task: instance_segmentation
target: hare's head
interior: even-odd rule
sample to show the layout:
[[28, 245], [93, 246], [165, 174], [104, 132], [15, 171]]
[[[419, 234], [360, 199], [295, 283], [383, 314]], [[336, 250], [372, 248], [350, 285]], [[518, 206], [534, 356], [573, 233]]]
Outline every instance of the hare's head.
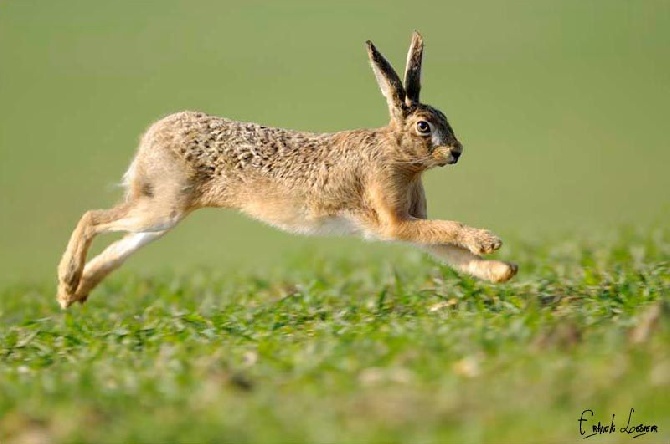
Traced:
[[456, 163], [463, 150], [444, 114], [440, 111], [419, 101], [421, 68], [422, 63], [423, 43], [421, 35], [414, 31], [407, 59], [404, 80], [404, 85], [390, 64], [370, 41], [366, 42], [372, 67], [381, 90], [387, 101], [391, 117], [389, 127], [395, 134], [400, 150], [400, 162], [411, 163], [424, 168]]

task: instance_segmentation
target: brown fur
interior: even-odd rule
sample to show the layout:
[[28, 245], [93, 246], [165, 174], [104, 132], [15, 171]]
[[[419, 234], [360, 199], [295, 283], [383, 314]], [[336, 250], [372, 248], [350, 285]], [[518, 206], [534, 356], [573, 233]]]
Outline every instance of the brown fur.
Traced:
[[[419, 33], [414, 33], [408, 57], [404, 86], [387, 60], [367, 41], [368, 54], [379, 85], [387, 101], [391, 118], [387, 127], [320, 134], [294, 131], [234, 121], [197, 112], [181, 112], [166, 117], [152, 125], [143, 136], [136, 156], [124, 178], [127, 190], [125, 201], [113, 209], [89, 211], [83, 215], [73, 233], [59, 266], [58, 299], [63, 307], [86, 300], [90, 291], [105, 277], [140, 247], [162, 236], [193, 210], [204, 207], [234, 208], [284, 230], [306, 234], [357, 234], [370, 239], [405, 241], [420, 247], [443, 259], [458, 270], [494, 282], [506, 281], [516, 274], [517, 266], [505, 262], [483, 259], [478, 255], [490, 253], [501, 247], [501, 241], [489, 231], [472, 228], [453, 221], [429, 220], [421, 174], [430, 168], [456, 162], [463, 150], [445, 116], [438, 110], [419, 102], [423, 42]], [[95, 235], [112, 231], [130, 232], [85, 264], [88, 249]], [[429, 134], [421, 133], [419, 125], [430, 126]]]

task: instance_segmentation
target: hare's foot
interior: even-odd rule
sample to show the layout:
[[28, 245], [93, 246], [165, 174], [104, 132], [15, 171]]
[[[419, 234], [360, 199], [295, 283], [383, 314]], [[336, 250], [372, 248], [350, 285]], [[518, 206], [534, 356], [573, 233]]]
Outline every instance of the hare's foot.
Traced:
[[57, 299], [62, 309], [66, 309], [72, 305], [76, 302], [84, 303], [87, 299], [87, 295], [82, 296], [76, 290], [72, 292], [71, 286], [67, 283], [61, 281], [58, 286], [57, 293]]
[[83, 266], [79, 266], [73, 261], [60, 266], [58, 276], [58, 297], [61, 301], [61, 295], [70, 295], [74, 294], [81, 280], [83, 270]]
[[499, 238], [489, 230], [477, 229], [473, 229], [466, 234], [463, 244], [463, 246], [470, 250], [475, 255], [489, 254], [499, 249], [502, 245], [501, 239]]
[[506, 282], [516, 275], [518, 271], [518, 266], [512, 263], [496, 260], [487, 260], [473, 254], [466, 249], [452, 245], [446, 244], [438, 245], [420, 246], [445, 262], [459, 272], [468, 274], [477, 278], [497, 283]]
[[486, 261], [488, 268], [488, 279], [495, 283], [502, 283], [508, 281], [517, 274], [518, 270], [518, 265], [509, 262], [493, 260]]

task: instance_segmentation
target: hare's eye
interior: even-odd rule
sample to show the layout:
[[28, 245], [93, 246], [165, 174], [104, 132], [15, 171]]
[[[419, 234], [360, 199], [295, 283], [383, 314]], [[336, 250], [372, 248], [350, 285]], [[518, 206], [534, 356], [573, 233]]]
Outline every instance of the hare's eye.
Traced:
[[420, 121], [418, 122], [417, 123], [417, 132], [421, 135], [429, 135], [431, 132], [431, 126], [428, 122], [424, 121]]

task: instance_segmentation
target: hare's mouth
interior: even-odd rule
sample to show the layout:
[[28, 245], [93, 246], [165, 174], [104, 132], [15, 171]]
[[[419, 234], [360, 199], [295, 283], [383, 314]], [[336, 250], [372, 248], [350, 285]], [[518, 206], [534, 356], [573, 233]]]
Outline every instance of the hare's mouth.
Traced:
[[444, 159], [437, 162], [438, 167], [444, 167], [447, 165], [452, 165], [458, 163], [458, 156], [450, 155], [448, 157]]

